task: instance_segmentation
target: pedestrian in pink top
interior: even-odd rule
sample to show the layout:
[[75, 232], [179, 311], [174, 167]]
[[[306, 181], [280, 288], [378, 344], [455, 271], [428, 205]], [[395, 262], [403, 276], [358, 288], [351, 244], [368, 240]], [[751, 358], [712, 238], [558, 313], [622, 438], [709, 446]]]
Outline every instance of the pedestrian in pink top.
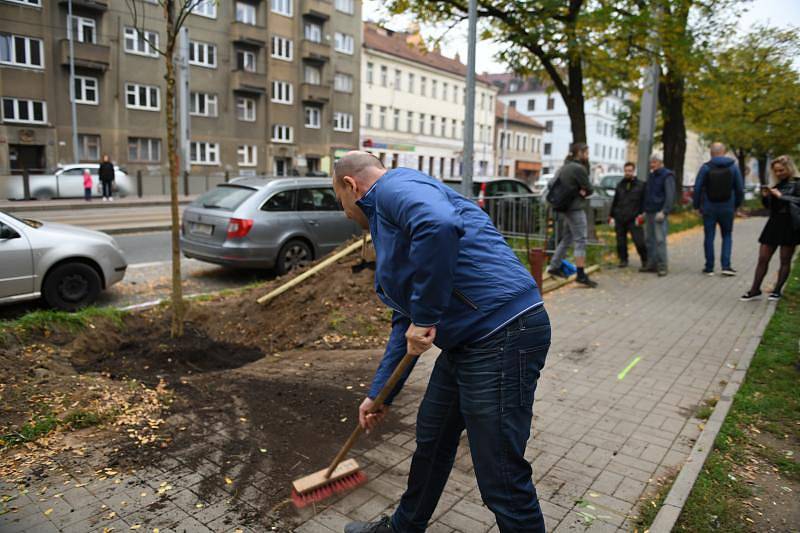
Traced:
[[83, 181], [85, 196], [85, 201], [91, 201], [92, 193], [93, 180], [89, 169], [83, 169]]

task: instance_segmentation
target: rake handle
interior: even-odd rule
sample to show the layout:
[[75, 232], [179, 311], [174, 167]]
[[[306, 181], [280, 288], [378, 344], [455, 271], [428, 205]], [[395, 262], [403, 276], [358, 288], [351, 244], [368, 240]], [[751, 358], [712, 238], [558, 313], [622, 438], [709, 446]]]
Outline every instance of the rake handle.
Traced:
[[[374, 412], [380, 409], [383, 405], [385, 400], [394, 389], [396, 385], [406, 370], [419, 356], [407, 353], [397, 366], [375, 399], [370, 412]], [[325, 474], [325, 479], [329, 478], [340, 463], [351, 449], [364, 430], [359, 422], [348, 439], [334, 459]]]

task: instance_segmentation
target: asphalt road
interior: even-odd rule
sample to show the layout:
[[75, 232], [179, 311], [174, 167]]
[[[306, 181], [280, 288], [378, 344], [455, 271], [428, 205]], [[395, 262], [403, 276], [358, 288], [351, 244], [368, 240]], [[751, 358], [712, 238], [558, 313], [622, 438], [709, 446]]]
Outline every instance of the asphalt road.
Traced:
[[[129, 266], [124, 279], [101, 294], [96, 305], [122, 307], [150, 302], [169, 297], [171, 290], [171, 261], [170, 232], [160, 232], [120, 235], [114, 236], [124, 252]], [[200, 294], [224, 289], [238, 287], [262, 280], [273, 279], [274, 273], [269, 271], [230, 269], [192, 259], [182, 258], [182, 280], [184, 295]], [[32, 310], [43, 308], [40, 302], [26, 302], [8, 306], [0, 306], [0, 320], [14, 318]]]

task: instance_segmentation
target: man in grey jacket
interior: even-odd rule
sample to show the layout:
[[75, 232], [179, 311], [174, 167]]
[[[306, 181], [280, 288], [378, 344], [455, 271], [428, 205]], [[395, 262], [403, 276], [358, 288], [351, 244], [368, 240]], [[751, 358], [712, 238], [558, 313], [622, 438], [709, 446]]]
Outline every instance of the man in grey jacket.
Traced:
[[568, 247], [574, 243], [574, 256], [577, 269], [577, 282], [591, 288], [597, 287], [597, 283], [590, 279], [585, 271], [585, 260], [588, 231], [586, 209], [588, 202], [586, 198], [594, 192], [589, 177], [589, 146], [584, 143], [572, 143], [564, 165], [558, 172], [558, 178], [564, 187], [575, 191], [575, 196], [566, 211], [558, 214], [564, 218], [564, 234], [557, 247], [552, 257], [548, 271], [552, 276], [565, 277], [561, 267], [562, 262], [566, 256]]

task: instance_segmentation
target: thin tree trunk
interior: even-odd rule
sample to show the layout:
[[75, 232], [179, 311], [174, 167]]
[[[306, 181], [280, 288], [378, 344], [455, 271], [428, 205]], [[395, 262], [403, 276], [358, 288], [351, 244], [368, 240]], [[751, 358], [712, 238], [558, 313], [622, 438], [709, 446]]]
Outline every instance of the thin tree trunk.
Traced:
[[[662, 74], [662, 79], [659, 85], [659, 100], [662, 110], [663, 124], [661, 138], [663, 149], [664, 165], [674, 172], [677, 187], [683, 187], [683, 171], [686, 147], [686, 128], [683, 108], [684, 104], [684, 80], [678, 75], [667, 73], [666, 75]], [[680, 201], [681, 195], [676, 193], [676, 201]]]
[[767, 185], [768, 178], [767, 175], [767, 161], [768, 157], [767, 154], [759, 154], [757, 160], [758, 164], [758, 168], [759, 180], [762, 185]]
[[744, 150], [740, 148], [741, 149], [735, 150], [737, 156], [738, 164], [742, 178], [744, 180], [748, 179], [745, 172], [747, 167], [746, 162], [746, 154]]
[[573, 142], [578, 142], [587, 143], [585, 105], [583, 90], [583, 80], [581, 59], [577, 58], [569, 62], [568, 69], [568, 81], [569, 91], [567, 95], [563, 95], [570, 119]]
[[177, 147], [175, 117], [175, 77], [174, 54], [177, 37], [174, 26], [174, 2], [170, 0], [165, 5], [167, 24], [166, 77], [166, 110], [168, 157], [170, 180], [171, 243], [172, 247], [172, 307], [171, 336], [175, 338], [183, 335], [183, 326], [184, 304], [182, 296], [179, 230], [178, 187], [178, 176], [179, 172], [177, 156]]

